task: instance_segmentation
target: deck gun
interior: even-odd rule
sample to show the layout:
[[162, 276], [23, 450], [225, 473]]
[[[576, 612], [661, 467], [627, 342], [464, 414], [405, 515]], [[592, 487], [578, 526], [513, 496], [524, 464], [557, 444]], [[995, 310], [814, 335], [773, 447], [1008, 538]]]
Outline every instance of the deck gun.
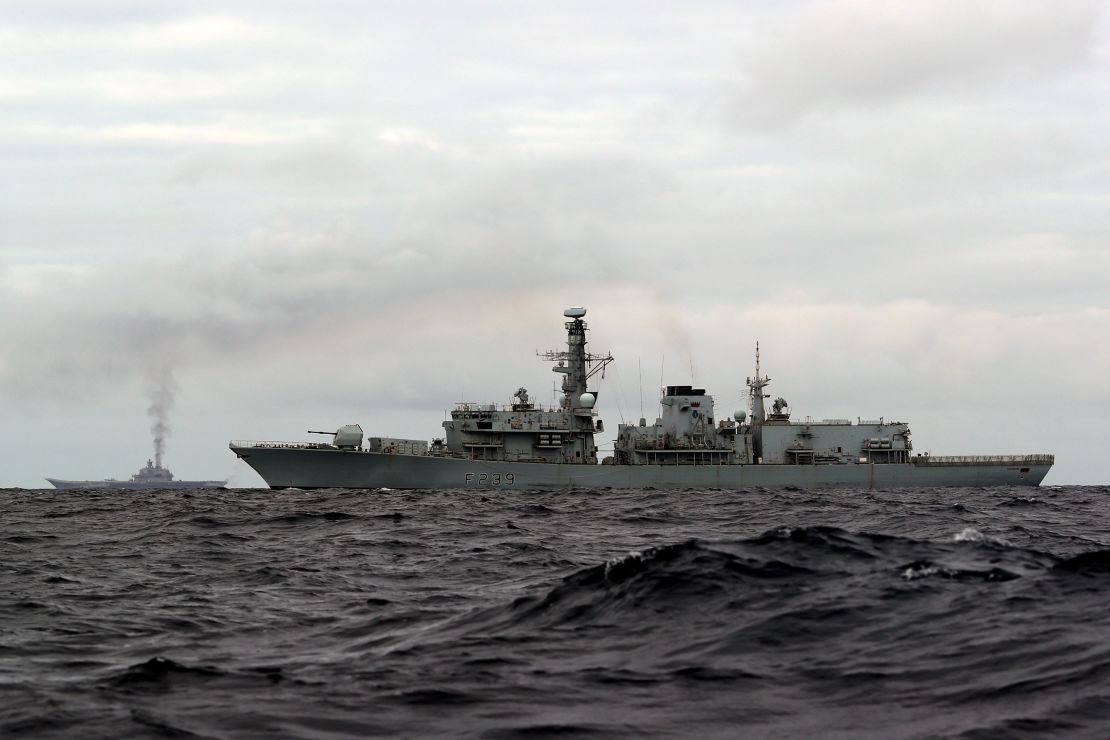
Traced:
[[360, 425], [356, 424], [349, 424], [340, 427], [334, 432], [308, 430], [307, 433], [314, 434], [323, 434], [333, 436], [332, 444], [341, 449], [357, 449], [361, 447], [363, 439], [363, 431]]

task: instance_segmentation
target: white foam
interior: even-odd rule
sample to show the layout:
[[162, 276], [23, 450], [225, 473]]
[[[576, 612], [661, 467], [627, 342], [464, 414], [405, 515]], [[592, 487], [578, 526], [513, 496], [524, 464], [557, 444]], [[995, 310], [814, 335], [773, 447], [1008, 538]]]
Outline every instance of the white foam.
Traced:
[[972, 526], [967, 528], [953, 536], [953, 540], [957, 542], [970, 542], [983, 543], [1006, 547], [1013, 547], [1012, 543], [1005, 539], [1000, 537], [984, 534]]
[[643, 551], [629, 551], [626, 555], [612, 558], [605, 563], [605, 573], [607, 577], [613, 567], [632, 561], [643, 561]]
[[926, 566], [910, 566], [906, 568], [901, 577], [907, 580], [913, 580], [921, 578], [925, 578], [941, 572], [941, 569], [934, 565], [928, 565]]

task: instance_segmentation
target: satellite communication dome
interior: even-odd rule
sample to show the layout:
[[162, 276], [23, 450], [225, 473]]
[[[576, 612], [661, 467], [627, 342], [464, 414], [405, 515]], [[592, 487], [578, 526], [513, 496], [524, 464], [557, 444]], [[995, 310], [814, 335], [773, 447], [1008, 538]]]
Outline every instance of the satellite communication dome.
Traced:
[[570, 318], [574, 318], [576, 319], [584, 317], [586, 314], [586, 309], [581, 307], [572, 307], [564, 310], [564, 316]]
[[593, 408], [596, 400], [595, 395], [587, 392], [580, 395], [579, 402], [581, 407], [589, 409]]
[[743, 423], [746, 418], [746, 412], [742, 410], [739, 410], [734, 413], [734, 419], [739, 423]]

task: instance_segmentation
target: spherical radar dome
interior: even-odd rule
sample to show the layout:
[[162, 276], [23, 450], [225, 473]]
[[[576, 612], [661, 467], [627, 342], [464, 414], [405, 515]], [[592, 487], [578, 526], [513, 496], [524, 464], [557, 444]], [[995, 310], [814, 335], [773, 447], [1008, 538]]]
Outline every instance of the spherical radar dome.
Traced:
[[580, 395], [579, 400], [581, 408], [593, 409], [596, 399], [594, 394], [588, 392]]
[[739, 423], [743, 423], [746, 418], [746, 412], [741, 410], [734, 412], [734, 419]]

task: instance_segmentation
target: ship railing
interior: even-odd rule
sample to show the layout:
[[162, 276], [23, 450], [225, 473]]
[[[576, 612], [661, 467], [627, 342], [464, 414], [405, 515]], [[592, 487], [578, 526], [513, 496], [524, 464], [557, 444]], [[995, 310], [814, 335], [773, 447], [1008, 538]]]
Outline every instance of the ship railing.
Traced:
[[[303, 442], [243, 440], [232, 440], [229, 444], [229, 448], [278, 449], [308, 449], [333, 450], [340, 449], [333, 444], [320, 442]], [[360, 452], [386, 452], [400, 456], [415, 456], [456, 457], [466, 459], [467, 455], [445, 451], [434, 451], [429, 449], [413, 451], [400, 449], [389, 450], [373, 450], [364, 445], [352, 450]]]
[[238, 440], [234, 440], [229, 443], [229, 447], [250, 448], [281, 449], [334, 449], [334, 445], [326, 443], [314, 442], [302, 443], [296, 442], [278, 441]]
[[[478, 413], [521, 411], [513, 407], [520, 404], [481, 404], [466, 402], [459, 402], [455, 404], [455, 411]], [[547, 405], [535, 403], [530, 403], [527, 411], [544, 412], [558, 412], [563, 410], [561, 406], [557, 405]]]
[[1054, 465], [1054, 454], [1026, 454], [1024, 455], [986, 455], [964, 456], [916, 456], [911, 458], [911, 462], [918, 465], [957, 466], [988, 465], [1012, 465], [1016, 464], [1033, 465]]

